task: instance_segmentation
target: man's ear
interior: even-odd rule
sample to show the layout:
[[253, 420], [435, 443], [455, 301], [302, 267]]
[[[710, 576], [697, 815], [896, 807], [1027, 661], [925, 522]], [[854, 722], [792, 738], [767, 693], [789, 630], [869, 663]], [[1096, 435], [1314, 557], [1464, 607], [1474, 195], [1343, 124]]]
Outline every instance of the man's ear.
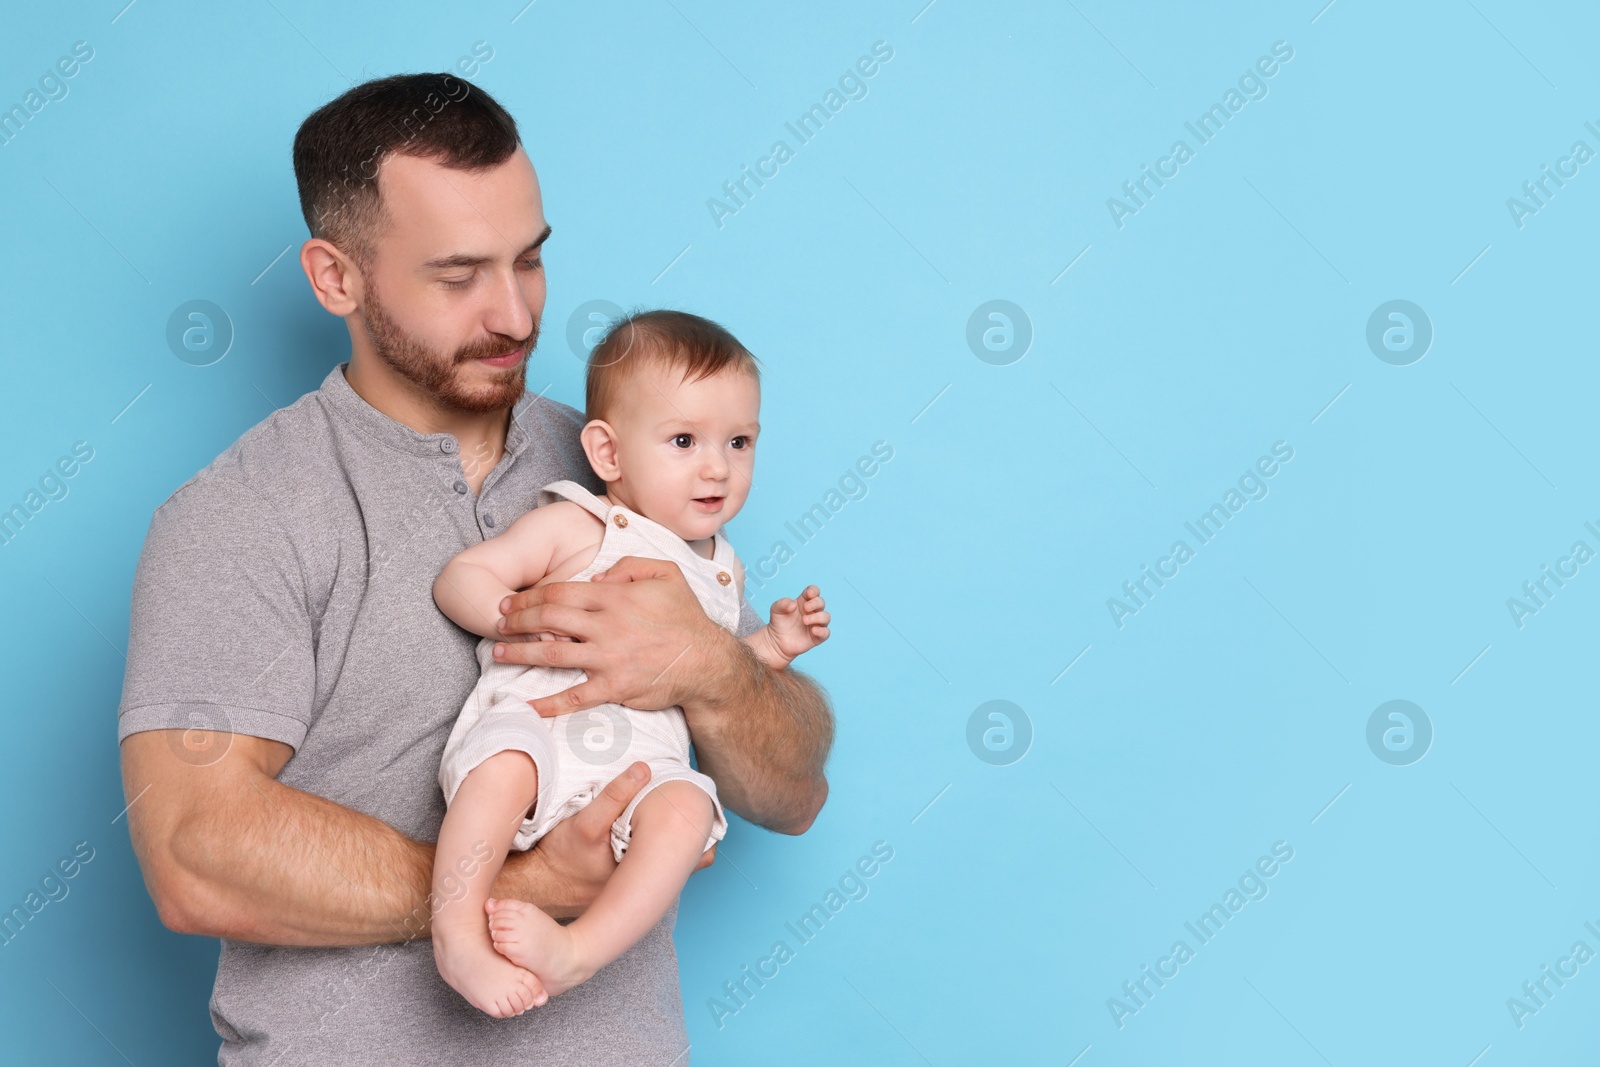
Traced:
[[620, 468], [617, 462], [616, 451], [617, 437], [614, 430], [605, 421], [596, 419], [586, 423], [580, 434], [580, 440], [592, 469], [601, 480], [609, 484], [620, 480]]
[[344, 318], [359, 308], [363, 289], [360, 273], [350, 259], [336, 246], [324, 239], [310, 238], [301, 248], [300, 261], [317, 299], [332, 315]]

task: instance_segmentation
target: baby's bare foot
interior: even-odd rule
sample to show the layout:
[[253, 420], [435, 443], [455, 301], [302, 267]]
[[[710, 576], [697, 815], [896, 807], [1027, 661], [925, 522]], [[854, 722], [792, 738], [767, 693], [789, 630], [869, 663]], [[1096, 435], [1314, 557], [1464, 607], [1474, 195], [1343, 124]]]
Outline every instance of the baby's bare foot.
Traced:
[[486, 903], [489, 919], [489, 930], [494, 949], [512, 964], [534, 973], [550, 996], [556, 996], [585, 981], [594, 973], [584, 960], [580, 942], [572, 930], [558, 923], [538, 908], [525, 901], [490, 899]]
[[482, 927], [468, 924], [441, 927], [435, 922], [432, 933], [436, 964], [442, 977], [471, 1004], [493, 1017], [504, 1018], [518, 1015], [532, 1007], [547, 1002], [548, 995], [534, 974], [495, 952]]

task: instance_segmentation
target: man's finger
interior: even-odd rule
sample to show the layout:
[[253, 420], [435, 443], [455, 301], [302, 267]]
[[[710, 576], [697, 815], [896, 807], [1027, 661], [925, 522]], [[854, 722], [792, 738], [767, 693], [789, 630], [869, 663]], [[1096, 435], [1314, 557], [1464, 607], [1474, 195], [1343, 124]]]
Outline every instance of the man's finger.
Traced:
[[650, 772], [648, 765], [643, 762], [636, 762], [609, 783], [589, 804], [572, 818], [594, 824], [589, 828], [608, 831], [609, 826], [619, 817], [632, 799], [649, 780]]
[[675, 575], [681, 577], [681, 572], [673, 561], [633, 556], [624, 556], [604, 572], [594, 576], [590, 581], [597, 582], [611, 582], [644, 580], [664, 578]]
[[595, 646], [584, 641], [549, 641], [525, 640], [498, 644], [494, 649], [496, 662], [550, 667], [592, 670], [600, 660]]
[[506, 606], [501, 614], [546, 605], [559, 605], [586, 611], [597, 610], [610, 595], [608, 591], [597, 589], [590, 581], [563, 581], [539, 585], [509, 594], [500, 602]]
[[552, 717], [592, 708], [608, 702], [607, 697], [601, 692], [597, 683], [586, 681], [555, 694], [526, 701], [541, 717]]
[[504, 615], [504, 628], [499, 631], [506, 635], [529, 634], [545, 631], [575, 637], [581, 640], [591, 640], [595, 632], [591, 625], [592, 613], [588, 610], [563, 603], [547, 603], [521, 609], [514, 604], [512, 610]]

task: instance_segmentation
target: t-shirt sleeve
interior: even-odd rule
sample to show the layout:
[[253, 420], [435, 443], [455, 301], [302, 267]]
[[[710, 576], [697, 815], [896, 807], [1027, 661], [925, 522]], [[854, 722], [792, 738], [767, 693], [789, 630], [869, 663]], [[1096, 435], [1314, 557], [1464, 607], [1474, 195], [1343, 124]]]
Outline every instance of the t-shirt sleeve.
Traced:
[[751, 605], [747, 596], [741, 596], [740, 613], [735, 632], [736, 637], [742, 638], [759, 629], [763, 624], [762, 620]]
[[201, 475], [180, 488], [154, 514], [136, 569], [131, 604], [128, 658], [118, 719], [118, 741], [140, 731], [174, 728], [223, 731], [262, 737], [298, 747], [310, 724], [315, 688], [314, 635], [303, 571], [290, 538], [270, 504], [245, 485], [217, 475]]

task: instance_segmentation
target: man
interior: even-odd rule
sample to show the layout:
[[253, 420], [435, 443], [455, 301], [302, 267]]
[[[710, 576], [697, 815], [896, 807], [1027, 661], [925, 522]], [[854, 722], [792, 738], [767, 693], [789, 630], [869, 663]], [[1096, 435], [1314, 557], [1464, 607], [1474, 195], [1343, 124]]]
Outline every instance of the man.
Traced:
[[[477, 676], [473, 636], [450, 623], [431, 602], [431, 584], [445, 561], [534, 507], [538, 487], [564, 477], [601, 490], [578, 444], [581, 412], [525, 391], [525, 363], [537, 340], [546, 294], [540, 247], [549, 235], [536, 176], [510, 116], [483, 91], [448, 75], [421, 74], [366, 82], [311, 114], [295, 138], [294, 164], [310, 237], [300, 259], [318, 301], [348, 324], [352, 351], [317, 390], [263, 420], [157, 509], [138, 566], [119, 730], [130, 833], [161, 920], [173, 930], [223, 939], [211, 1009], [224, 1064], [670, 1064], [687, 1048], [669, 914], [639, 944], [585, 985], [515, 1019], [493, 1020], [470, 1006], [438, 977], [428, 939], [432, 848], [444, 810], [436, 769], [449, 729]], [[715, 779], [726, 806], [779, 833], [804, 833], [824, 803], [832, 718], [819, 688], [794, 670], [773, 671], [707, 618], [673, 563], [628, 557], [593, 584], [561, 583], [519, 593], [505, 602], [503, 660], [585, 669], [587, 682], [534, 705], [540, 714], [575, 713], [611, 700], [644, 710], [683, 706], [702, 770]], [[510, 857], [492, 895], [529, 900], [559, 919], [579, 915], [612, 871], [608, 826], [643, 782], [641, 763], [531, 851]], [[738, 634], [760, 625], [745, 602]], [[518, 639], [545, 630], [572, 641]]]

